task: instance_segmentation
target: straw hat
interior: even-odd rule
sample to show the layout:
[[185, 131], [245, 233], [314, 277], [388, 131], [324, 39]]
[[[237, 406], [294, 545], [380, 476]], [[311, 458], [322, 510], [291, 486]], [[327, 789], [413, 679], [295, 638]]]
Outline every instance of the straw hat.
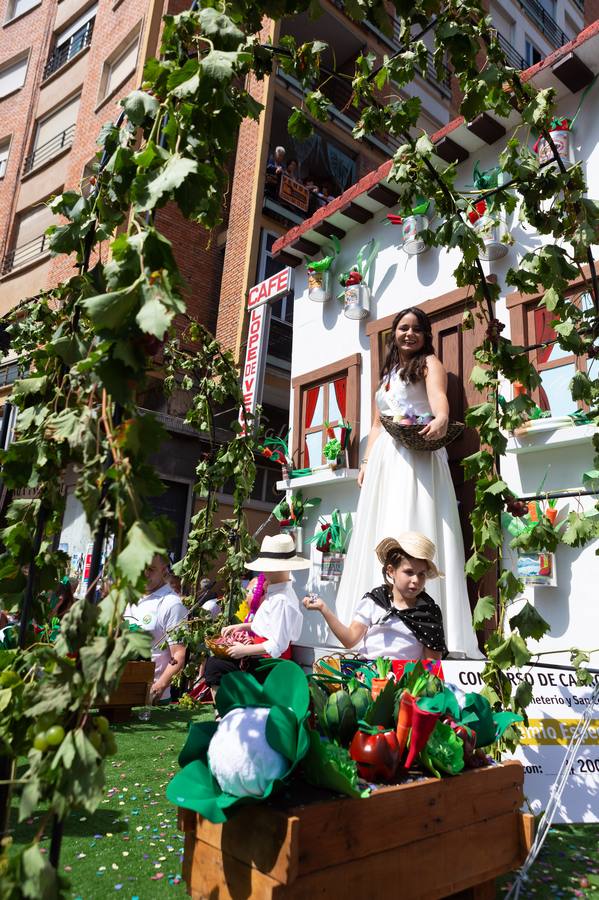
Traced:
[[428, 565], [428, 578], [443, 577], [443, 573], [439, 571], [433, 560], [436, 552], [435, 544], [425, 536], [417, 532], [402, 532], [397, 539], [388, 537], [381, 540], [377, 546], [375, 551], [380, 562], [384, 565], [390, 551], [394, 549], [400, 549], [407, 555], [415, 559], [426, 560]]
[[266, 536], [263, 540], [258, 558], [245, 564], [247, 569], [269, 572], [286, 571], [310, 568], [310, 561], [296, 554], [294, 538], [288, 534], [279, 534], [272, 536]]

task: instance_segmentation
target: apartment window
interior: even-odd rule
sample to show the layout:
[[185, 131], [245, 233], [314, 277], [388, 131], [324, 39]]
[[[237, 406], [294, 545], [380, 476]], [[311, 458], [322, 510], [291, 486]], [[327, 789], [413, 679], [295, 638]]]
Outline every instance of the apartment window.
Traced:
[[556, 0], [539, 0], [541, 6], [554, 20], [556, 16]]
[[99, 100], [101, 101], [107, 98], [134, 72], [136, 67], [140, 34], [140, 26], [138, 25], [135, 30], [117, 49], [105, 62], [101, 79]]
[[18, 361], [12, 361], [14, 362], [0, 364], [0, 388], [12, 384], [17, 380], [19, 367]]
[[5, 97], [22, 87], [25, 81], [28, 62], [28, 54], [12, 61], [0, 68], [0, 97]]
[[57, 34], [54, 42], [54, 46], [44, 70], [44, 78], [47, 78], [63, 66], [71, 59], [91, 43], [95, 18], [97, 7], [96, 3], [83, 12], [70, 26]]
[[332, 427], [338, 438], [342, 420], [349, 421], [352, 427], [349, 451], [350, 465], [356, 466], [359, 441], [359, 386], [361, 354], [357, 353], [338, 362], [295, 378], [292, 383], [294, 392], [293, 451], [294, 465], [299, 468], [319, 466], [324, 463], [323, 449], [330, 437], [326, 427]]
[[39, 5], [42, 0], [13, 0], [8, 5], [8, 11], [7, 22], [17, 17], [22, 15], [31, 9]]
[[526, 62], [529, 67], [541, 62], [544, 56], [537, 46], [532, 43], [529, 39], [526, 39], [525, 46], [525, 56]]
[[76, 95], [58, 109], [41, 119], [37, 125], [32, 153], [26, 157], [24, 167], [25, 173], [49, 161], [62, 151], [72, 145], [74, 137], [80, 101], [80, 95]]
[[11, 272], [12, 270], [36, 261], [41, 256], [48, 251], [48, 238], [45, 234], [46, 229], [56, 220], [48, 205], [41, 204], [25, 212], [20, 215], [11, 251], [5, 255], [2, 266], [2, 274], [5, 275]]
[[0, 141], [0, 178], [4, 177], [6, 170], [9, 156], [10, 148], [10, 137]]

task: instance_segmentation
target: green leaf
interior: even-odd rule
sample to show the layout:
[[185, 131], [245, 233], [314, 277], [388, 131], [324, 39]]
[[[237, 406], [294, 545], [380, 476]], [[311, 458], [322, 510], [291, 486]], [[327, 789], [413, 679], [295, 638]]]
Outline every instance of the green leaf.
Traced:
[[138, 302], [136, 289], [140, 279], [135, 282], [119, 290], [86, 298], [81, 301], [83, 305], [93, 323], [100, 329], [116, 330], [123, 325]]
[[489, 650], [488, 655], [501, 669], [506, 669], [512, 666], [521, 667], [527, 664], [531, 660], [531, 655], [522, 638], [517, 634], [512, 634], [504, 641], [499, 644], [496, 648]]
[[434, 146], [426, 132], [420, 136], [416, 142], [415, 147], [415, 152], [421, 156], [427, 157], [431, 155], [434, 150]]
[[479, 552], [476, 552], [467, 560], [465, 568], [466, 575], [470, 576], [474, 581], [478, 582], [493, 564], [493, 560], [488, 558], [483, 554]]
[[473, 612], [473, 624], [474, 628], [479, 628], [487, 621], [493, 618], [496, 612], [496, 601], [494, 597], [490, 595], [486, 595], [479, 598]]
[[578, 547], [582, 547], [596, 535], [597, 528], [593, 521], [582, 515], [574, 511], [569, 513], [566, 523], [566, 527], [560, 537], [561, 541], [569, 546]]
[[158, 112], [160, 105], [157, 99], [146, 92], [141, 90], [134, 90], [125, 98], [120, 101], [131, 123], [140, 126], [146, 118], [154, 118]]
[[495, 496], [504, 492], [508, 490], [507, 484], [502, 480], [498, 480], [485, 489], [485, 493], [487, 493]]
[[44, 393], [47, 387], [48, 381], [47, 376], [38, 376], [21, 379], [13, 385], [11, 397], [17, 402], [33, 395]]
[[21, 889], [23, 897], [33, 900], [54, 900], [63, 892], [58, 888], [56, 871], [50, 864], [48, 859], [42, 855], [39, 845], [36, 843], [25, 849], [22, 855], [21, 868], [22, 872]]
[[470, 374], [469, 380], [479, 389], [481, 389], [489, 383], [491, 379], [491, 375], [488, 371], [483, 369], [479, 366], [475, 365]]
[[517, 688], [514, 697], [515, 703], [517, 708], [525, 709], [531, 702], [533, 698], [533, 692], [532, 685], [527, 681], [522, 681]]
[[550, 630], [550, 626], [529, 602], [527, 601], [519, 613], [509, 619], [509, 623], [512, 630], [517, 628], [523, 639], [530, 638], [535, 640], [539, 640]]
[[208, 76], [218, 81], [222, 82], [230, 80], [234, 77], [235, 69], [241, 63], [249, 59], [249, 54], [244, 54], [236, 52], [217, 50], [211, 50], [200, 62], [201, 67]]
[[546, 308], [550, 311], [554, 311], [561, 299], [559, 293], [552, 287], [545, 292], [542, 301]]
[[149, 298], [142, 306], [136, 317], [136, 321], [142, 331], [151, 334], [162, 340], [169, 327], [174, 315], [174, 313], [165, 307], [156, 296]]
[[179, 154], [173, 154], [165, 165], [157, 170], [152, 170], [151, 174], [138, 175], [133, 183], [132, 192], [134, 203], [134, 209], [139, 212], [146, 211], [162, 205], [168, 200], [171, 192], [182, 185], [188, 176], [198, 171], [198, 162], [189, 158], [183, 157]]
[[165, 549], [156, 543], [154, 534], [147, 523], [137, 521], [128, 532], [126, 546], [117, 557], [116, 566], [120, 571], [131, 583], [136, 584], [145, 569], [151, 562], [155, 554], [163, 554]]
[[301, 141], [305, 140], [312, 134], [313, 128], [312, 124], [303, 111], [293, 106], [292, 112], [288, 120], [287, 126], [288, 132], [291, 136]]
[[199, 10], [199, 19], [201, 31], [204, 35], [225, 45], [229, 48], [233, 49], [245, 41], [245, 34], [235, 24], [230, 18], [216, 9], [210, 7]]

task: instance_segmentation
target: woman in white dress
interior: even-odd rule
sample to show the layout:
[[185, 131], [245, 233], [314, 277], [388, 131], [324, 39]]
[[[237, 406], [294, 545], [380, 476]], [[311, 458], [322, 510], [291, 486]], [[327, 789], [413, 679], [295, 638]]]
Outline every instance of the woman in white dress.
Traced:
[[427, 536], [437, 547], [439, 567], [445, 577], [430, 585], [430, 595], [442, 609], [447, 648], [453, 657], [481, 658], [473, 628], [464, 570], [464, 549], [456, 499], [445, 448], [430, 452], [408, 450], [391, 437], [381, 425], [380, 414], [391, 416], [398, 414], [433, 417], [419, 432], [427, 439], [436, 439], [446, 434], [449, 419], [446, 370], [434, 353], [430, 321], [421, 309], [414, 307], [401, 311], [393, 321], [379, 387], [376, 394], [376, 409], [358, 479], [361, 492], [352, 536], [337, 597], [337, 613], [342, 621], [351, 621], [356, 604], [375, 582], [381, 570], [374, 549], [383, 537], [407, 531], [417, 531]]

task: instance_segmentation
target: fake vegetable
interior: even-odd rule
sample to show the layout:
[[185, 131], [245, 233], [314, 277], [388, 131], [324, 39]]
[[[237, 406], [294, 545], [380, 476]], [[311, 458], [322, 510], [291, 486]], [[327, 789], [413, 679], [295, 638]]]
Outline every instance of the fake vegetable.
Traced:
[[368, 689], [356, 682], [356, 686], [350, 689], [349, 697], [356, 712], [357, 720], [362, 719], [366, 714], [371, 702], [371, 695]]
[[405, 766], [408, 770], [415, 763], [418, 756], [424, 748], [440, 717], [438, 713], [430, 712], [419, 707], [415, 703], [412, 708], [412, 715], [410, 739], [408, 755], [405, 762]]
[[266, 736], [266, 729], [270, 708], [239, 708], [231, 711], [224, 716], [210, 742], [207, 755], [209, 765], [212, 773], [222, 791], [237, 797], [261, 797], [270, 783], [282, 777], [288, 767], [288, 761], [278, 752], [271, 747]]
[[387, 783], [393, 780], [400, 761], [400, 754], [396, 736], [394, 731], [379, 725], [365, 731], [367, 726], [362, 726], [353, 737], [349, 750], [350, 757], [356, 761], [360, 777], [369, 782], [378, 783], [382, 782]]
[[438, 779], [441, 771], [451, 775], [457, 774], [464, 769], [464, 744], [450, 726], [438, 721], [428, 739], [427, 745], [420, 754], [421, 761]]
[[399, 705], [396, 732], [400, 754], [402, 757], [406, 747], [412, 723], [412, 717], [414, 697], [406, 691], [403, 691]]
[[339, 690], [330, 695], [322, 713], [322, 719], [325, 730], [328, 736], [343, 745], [349, 744], [358, 726], [356, 711], [348, 693], [343, 690]]
[[316, 731], [311, 730], [309, 751], [302, 761], [302, 772], [306, 780], [314, 786], [334, 790], [352, 797], [365, 796], [369, 791], [361, 792], [358, 787], [358, 773], [356, 764], [351, 758], [347, 750], [334, 743], [322, 739]]

